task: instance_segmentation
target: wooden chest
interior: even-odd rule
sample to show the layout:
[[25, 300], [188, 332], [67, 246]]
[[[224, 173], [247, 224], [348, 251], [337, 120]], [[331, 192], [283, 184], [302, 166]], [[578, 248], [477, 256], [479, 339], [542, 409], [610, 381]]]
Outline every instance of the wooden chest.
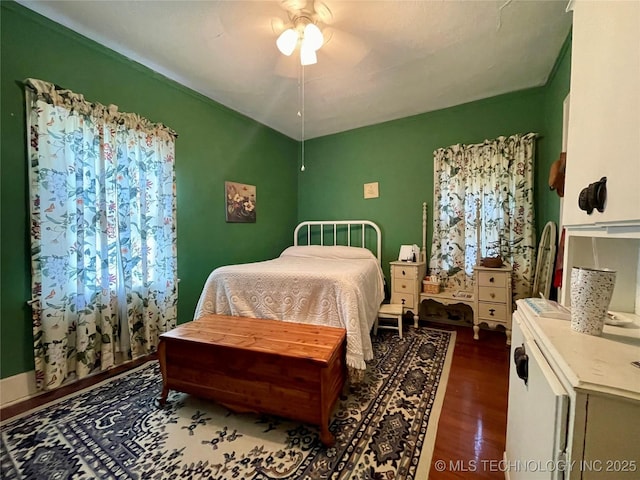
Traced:
[[317, 425], [321, 428], [320, 438], [324, 445], [332, 445], [336, 440], [328, 429], [331, 412], [342, 389], [346, 378], [345, 350], [346, 334], [345, 329], [270, 320], [218, 315], [210, 315], [182, 325], [161, 335], [158, 353], [163, 380], [163, 388], [160, 401], [163, 405], [170, 389], [215, 400], [233, 410], [267, 413]]

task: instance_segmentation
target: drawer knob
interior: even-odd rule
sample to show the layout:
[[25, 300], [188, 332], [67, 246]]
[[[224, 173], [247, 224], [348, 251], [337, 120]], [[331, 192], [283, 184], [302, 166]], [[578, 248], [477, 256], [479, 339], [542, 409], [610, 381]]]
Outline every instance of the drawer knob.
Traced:
[[490, 297], [493, 298], [495, 298], [495, 293], [490, 293]]
[[403, 269], [402, 271], [402, 275], [406, 275], [405, 271]]
[[489, 309], [490, 316], [494, 316], [495, 310], [496, 309]]
[[401, 286], [402, 289], [406, 289], [406, 285], [404, 284], [402, 285]]
[[405, 305], [405, 301], [406, 301], [403, 297], [402, 301], [402, 305]]
[[489, 281], [490, 283], [494, 283], [494, 277], [490, 277]]

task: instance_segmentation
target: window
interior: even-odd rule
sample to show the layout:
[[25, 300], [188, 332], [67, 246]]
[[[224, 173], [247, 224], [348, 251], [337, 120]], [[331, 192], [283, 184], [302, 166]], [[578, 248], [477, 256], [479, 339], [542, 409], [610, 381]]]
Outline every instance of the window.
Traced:
[[457, 290], [472, 290], [473, 268], [478, 258], [488, 256], [500, 256], [512, 266], [515, 280], [514, 291], [516, 298], [528, 296], [531, 289], [533, 270], [535, 240], [533, 194], [533, 169], [535, 133], [500, 138], [475, 145], [455, 145], [434, 151], [434, 232], [430, 263], [431, 273], [446, 276], [449, 288]]
[[27, 124], [29, 136], [32, 266], [32, 297], [36, 375], [39, 387], [44, 389], [56, 387], [73, 372], [78, 377], [154, 351], [161, 333], [175, 326], [177, 294], [176, 243], [176, 200], [174, 172], [175, 133], [162, 125], [153, 123], [137, 115], [117, 112], [117, 107], [89, 103], [80, 95], [39, 80], [28, 79], [27, 86]]

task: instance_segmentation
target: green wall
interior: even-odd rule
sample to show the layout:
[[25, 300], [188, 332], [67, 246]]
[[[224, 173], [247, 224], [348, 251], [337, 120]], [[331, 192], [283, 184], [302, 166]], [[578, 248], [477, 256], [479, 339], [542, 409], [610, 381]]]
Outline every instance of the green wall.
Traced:
[[[179, 298], [178, 310], [180, 324], [191, 319], [204, 282], [212, 269], [223, 264], [262, 260], [275, 256], [292, 242], [291, 237], [297, 218], [297, 145], [296, 141], [220, 105], [14, 3], [1, 2], [1, 20], [1, 289], [0, 374], [2, 378], [33, 369], [31, 314], [26, 302], [30, 297], [30, 268], [27, 197], [24, 94], [19, 82], [28, 77], [43, 79], [83, 94], [90, 101], [118, 105], [120, 111], [135, 112], [153, 121], [165, 123], [180, 134], [176, 143], [177, 211]], [[257, 222], [253, 224], [226, 224], [224, 213], [224, 180], [253, 184], [257, 186]]]
[[[135, 112], [177, 130], [176, 163], [178, 202], [178, 229], [179, 323], [190, 320], [204, 281], [212, 269], [220, 265], [272, 258], [291, 242], [291, 233], [297, 221], [331, 219], [372, 219], [383, 228], [384, 268], [388, 276], [388, 261], [396, 259], [400, 244], [421, 242], [421, 202], [429, 203], [428, 245], [430, 240], [433, 194], [433, 150], [456, 143], [473, 143], [498, 136], [534, 131], [539, 133], [535, 191], [538, 229], [549, 220], [558, 221], [559, 198], [547, 188], [548, 168], [561, 151], [562, 103], [569, 89], [570, 65], [570, 36], [564, 44], [547, 85], [360, 129], [305, 141], [306, 171], [300, 173], [297, 142], [220, 105], [14, 3], [1, 2], [1, 228], [1, 282], [0, 378], [33, 369], [31, 315], [25, 302], [30, 296], [30, 273], [23, 90], [19, 82], [28, 77], [40, 78], [84, 94], [87, 100], [117, 104], [121, 111]], [[258, 217], [257, 224], [225, 224], [223, 183], [226, 179], [257, 185]], [[363, 200], [363, 184], [375, 181], [380, 183], [380, 198]]]
[[[568, 62], [565, 48], [554, 71], [554, 76], [550, 86], [535, 88], [490, 98], [450, 108], [311, 140], [306, 145], [306, 169], [299, 177], [298, 212], [300, 220], [316, 219], [363, 218], [374, 220], [383, 230], [383, 267], [388, 278], [388, 262], [397, 259], [400, 244], [422, 244], [422, 223], [421, 204], [426, 201], [428, 205], [427, 247], [429, 251], [432, 230], [433, 176], [433, 150], [457, 143], [476, 143], [487, 139], [519, 133], [535, 132], [539, 134], [537, 145], [535, 198], [537, 211], [536, 224], [539, 232], [547, 221], [558, 222], [559, 205], [555, 193], [548, 190], [547, 182], [549, 166], [559, 153], [562, 131], [562, 102], [569, 86]], [[363, 195], [363, 183], [379, 182], [380, 198], [364, 200]]]

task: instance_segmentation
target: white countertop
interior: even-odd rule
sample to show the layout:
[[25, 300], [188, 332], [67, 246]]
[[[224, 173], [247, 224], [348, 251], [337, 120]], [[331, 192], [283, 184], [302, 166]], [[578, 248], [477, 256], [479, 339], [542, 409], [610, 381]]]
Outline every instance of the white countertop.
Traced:
[[640, 316], [629, 314], [623, 314], [632, 321], [622, 326], [605, 325], [602, 336], [593, 336], [573, 331], [570, 326], [570, 321], [539, 316], [522, 299], [517, 304], [517, 311], [521, 312], [523, 320], [531, 331], [536, 342], [549, 362], [557, 365], [575, 389], [580, 390], [605, 393], [640, 400], [640, 368], [633, 366], [631, 361], [640, 361]]

